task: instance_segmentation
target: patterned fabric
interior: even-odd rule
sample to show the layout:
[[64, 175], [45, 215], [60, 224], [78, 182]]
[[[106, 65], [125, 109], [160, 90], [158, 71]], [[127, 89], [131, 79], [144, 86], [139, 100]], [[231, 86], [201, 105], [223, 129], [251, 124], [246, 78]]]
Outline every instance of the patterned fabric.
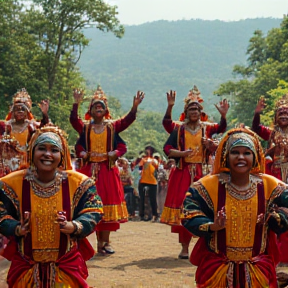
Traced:
[[[87, 269], [84, 259], [87, 259], [88, 254], [82, 253], [90, 253], [89, 242], [84, 241], [85, 237], [94, 231], [103, 214], [103, 207], [102, 202], [95, 189], [95, 184], [93, 180], [82, 174], [69, 170], [64, 173], [61, 178], [62, 184], [60, 189], [54, 196], [43, 198], [36, 196], [32, 186], [32, 179], [28, 170], [21, 170], [12, 173], [2, 178], [0, 182], [0, 229], [3, 234], [11, 239], [10, 243], [14, 243], [13, 239], [16, 239], [17, 245], [14, 252], [9, 253], [12, 261], [8, 276], [9, 287], [26, 287], [30, 288], [41, 287], [63, 287], [64, 282], [67, 287], [83, 288], [88, 286], [85, 280], [88, 276]], [[53, 216], [53, 206], [55, 202], [55, 196], [57, 199], [57, 210], [66, 211], [66, 216], [68, 221], [74, 220], [81, 224], [84, 228], [79, 233], [71, 234], [69, 237], [62, 233], [59, 233], [59, 225], [55, 223], [55, 219]], [[30, 212], [32, 222], [37, 216], [37, 224], [29, 226], [31, 231], [24, 237], [15, 237], [15, 228], [24, 218], [25, 211]], [[58, 244], [51, 247], [51, 240], [48, 247], [43, 240], [50, 238], [51, 234], [55, 239], [54, 244]], [[40, 256], [36, 253], [40, 248], [44, 252]], [[52, 253], [47, 250], [52, 249], [59, 253]], [[53, 231], [58, 233], [53, 233], [49, 227], [53, 227]], [[50, 257], [43, 258], [45, 254]], [[14, 246], [8, 246], [10, 250]], [[80, 268], [75, 270], [76, 266]], [[48, 217], [50, 212], [51, 217]]]
[[[228, 177], [223, 173], [215, 175], [208, 175], [202, 178], [190, 188], [184, 201], [184, 212], [182, 216], [182, 223], [186, 229], [200, 238], [194, 248], [190, 258], [192, 264], [198, 266], [195, 276], [197, 287], [213, 287], [218, 288], [237, 287], [241, 288], [268, 287], [276, 288], [277, 284], [275, 271], [277, 250], [274, 232], [278, 234], [285, 232], [288, 226], [287, 210], [278, 211], [281, 219], [280, 223], [274, 218], [269, 216], [273, 205], [280, 207], [288, 207], [288, 191], [284, 183], [269, 175], [262, 174], [257, 176], [257, 193], [249, 199], [242, 201], [232, 197], [226, 187]], [[225, 228], [216, 232], [202, 228], [204, 224], [214, 223], [214, 216], [224, 205], [227, 216], [227, 222]], [[257, 223], [257, 216], [263, 212], [265, 223]], [[237, 213], [242, 210], [246, 212]]]

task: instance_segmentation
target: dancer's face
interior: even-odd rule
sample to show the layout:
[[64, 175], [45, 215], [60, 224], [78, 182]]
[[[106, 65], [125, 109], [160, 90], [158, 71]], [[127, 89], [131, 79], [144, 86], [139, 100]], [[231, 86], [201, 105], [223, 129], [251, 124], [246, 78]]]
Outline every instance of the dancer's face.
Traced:
[[248, 148], [243, 146], [236, 146], [230, 150], [228, 157], [228, 161], [230, 170], [231, 173], [236, 174], [242, 174], [249, 173], [251, 170], [253, 166], [254, 159], [254, 155], [252, 151]]
[[60, 148], [56, 146], [48, 143], [42, 143], [44, 144], [39, 144], [35, 146], [34, 151], [33, 161], [35, 166], [36, 167], [38, 172], [49, 172], [56, 171], [56, 169], [59, 165], [61, 161], [61, 153]]
[[27, 110], [23, 105], [19, 104], [18, 105], [14, 105], [12, 112], [13, 111], [14, 118], [16, 121], [20, 121], [26, 119], [27, 117]]
[[200, 118], [201, 113], [200, 112], [199, 108], [197, 104], [193, 104], [189, 105], [186, 111], [186, 118], [190, 121], [188, 122], [193, 122], [191, 123], [198, 121]]
[[106, 112], [106, 110], [101, 103], [96, 103], [92, 106], [91, 111], [91, 115], [94, 119], [97, 118], [103, 118]]

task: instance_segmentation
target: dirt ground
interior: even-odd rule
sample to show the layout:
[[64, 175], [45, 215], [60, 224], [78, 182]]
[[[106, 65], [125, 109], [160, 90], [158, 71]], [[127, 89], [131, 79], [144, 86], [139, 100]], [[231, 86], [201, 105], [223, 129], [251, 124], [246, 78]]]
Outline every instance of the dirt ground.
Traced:
[[[178, 235], [170, 232], [170, 227], [161, 223], [141, 222], [132, 221], [121, 225], [121, 229], [111, 234], [112, 245], [116, 253], [110, 256], [96, 256], [87, 262], [89, 273], [88, 284], [94, 288], [107, 288], [111, 287], [116, 288], [173, 288], [195, 288], [194, 279], [195, 267], [190, 264], [189, 260], [181, 260], [177, 258], [180, 251], [180, 245], [178, 242]], [[7, 288], [5, 280], [9, 266], [9, 262], [5, 260], [0, 261], [0, 288]], [[95, 236], [92, 235], [88, 238], [96, 249], [96, 243]], [[190, 247], [190, 251], [195, 243], [196, 239], [194, 239]]]

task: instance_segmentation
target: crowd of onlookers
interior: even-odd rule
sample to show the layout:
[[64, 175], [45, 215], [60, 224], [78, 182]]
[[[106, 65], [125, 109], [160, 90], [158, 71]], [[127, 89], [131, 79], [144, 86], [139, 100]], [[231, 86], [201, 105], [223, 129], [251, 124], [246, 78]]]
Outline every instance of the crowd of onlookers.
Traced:
[[[119, 158], [116, 163], [120, 173], [120, 177], [124, 190], [126, 203], [129, 216], [129, 220], [138, 221], [140, 220], [145, 221], [158, 222], [164, 207], [170, 170], [175, 165], [175, 161], [172, 158], [167, 160], [158, 153], [155, 150], [152, 146], [147, 146], [145, 150], [150, 153], [147, 157], [147, 153], [143, 152], [140, 153], [138, 158], [136, 159], [129, 160], [123, 157]], [[149, 168], [150, 163], [154, 163], [150, 165], [155, 165], [154, 169]], [[151, 180], [147, 179], [147, 174], [150, 173]], [[153, 213], [152, 208], [155, 209], [156, 206], [157, 212]]]

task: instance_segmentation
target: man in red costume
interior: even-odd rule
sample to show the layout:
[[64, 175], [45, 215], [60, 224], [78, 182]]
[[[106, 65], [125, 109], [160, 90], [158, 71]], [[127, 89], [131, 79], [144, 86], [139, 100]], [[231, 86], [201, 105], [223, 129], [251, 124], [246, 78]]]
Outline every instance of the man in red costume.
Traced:
[[[288, 111], [288, 94], [286, 94], [276, 103], [275, 107], [274, 126], [273, 128], [264, 126], [265, 125], [260, 124], [260, 114], [265, 107], [265, 98], [261, 96], [255, 109], [254, 116], [252, 124], [252, 130], [258, 134], [262, 139], [268, 141], [268, 145], [267, 150], [265, 154], [266, 158], [266, 173], [274, 176], [286, 183], [288, 183]], [[280, 259], [281, 265], [288, 265], [288, 232], [281, 234], [278, 238], [278, 246], [280, 250]]]
[[168, 157], [176, 160], [177, 167], [172, 168], [169, 179], [166, 199], [163, 212], [162, 211], [160, 222], [171, 225], [171, 232], [179, 234], [179, 241], [182, 246], [182, 250], [177, 258], [184, 259], [189, 259], [188, 250], [192, 235], [181, 225], [180, 220], [181, 210], [185, 194], [192, 183], [203, 177], [203, 170], [206, 174], [208, 156], [215, 151], [217, 147], [211, 138], [214, 133], [224, 132], [226, 128], [226, 113], [228, 112], [229, 106], [226, 100], [221, 102], [217, 108], [221, 114], [221, 124], [212, 123], [201, 120], [201, 114], [203, 117], [203, 108], [201, 104], [204, 100], [200, 97], [200, 93], [196, 86], [189, 92], [185, 102], [184, 111], [181, 116], [180, 122], [173, 122], [171, 118], [171, 113], [175, 100], [176, 91], [167, 92], [168, 107], [163, 120], [163, 125], [167, 132], [171, 133], [167, 141], [164, 146], [164, 151]]

